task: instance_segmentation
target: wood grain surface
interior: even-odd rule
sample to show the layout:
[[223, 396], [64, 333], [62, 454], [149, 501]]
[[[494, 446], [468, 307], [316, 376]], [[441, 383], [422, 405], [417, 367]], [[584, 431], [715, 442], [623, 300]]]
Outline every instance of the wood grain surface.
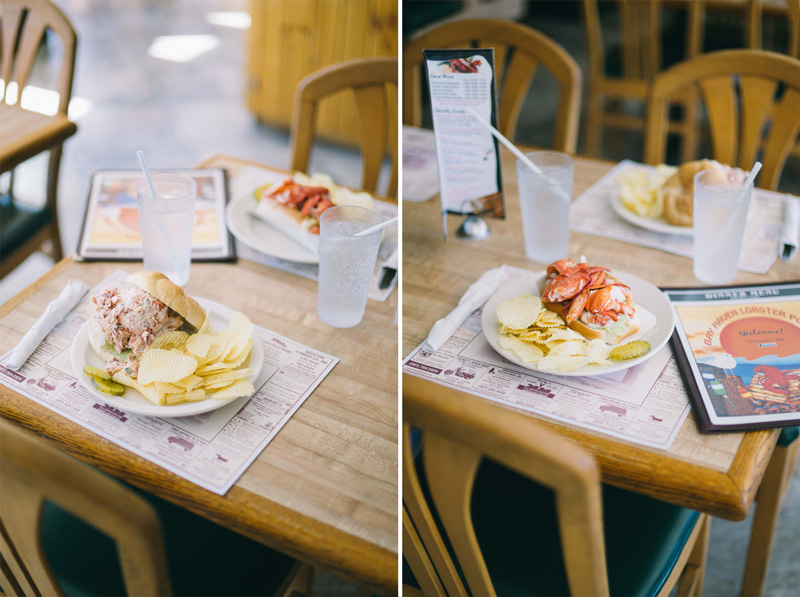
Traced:
[[[398, 469], [397, 328], [394, 324], [399, 295], [395, 291], [386, 302], [368, 301], [364, 321], [354, 329], [334, 329], [322, 323], [316, 315], [317, 282], [240, 259], [237, 263], [193, 263], [187, 292], [244, 312], [255, 324], [342, 359], [225, 496], [210, 493], [0, 385], [0, 414], [84, 462], [299, 559], [377, 592], [392, 594], [397, 590]], [[71, 278], [81, 278], [92, 288], [118, 268], [130, 273], [142, 269], [139, 263], [79, 263], [68, 258], [15, 298], [0, 307], [0, 353], [12, 349]], [[201, 167], [226, 167], [232, 177], [246, 162], [220, 157], [206, 160]]]
[[[590, 450], [599, 460], [605, 482], [732, 520], [740, 520], [746, 517], [778, 435], [776, 429], [746, 433], [699, 434], [693, 415], [689, 415], [670, 449], [664, 451], [641, 446], [560, 423], [520, 410], [558, 430]], [[434, 323], [452, 310], [466, 289], [487, 269], [506, 264], [534, 271], [545, 269], [547, 263], [533, 263], [525, 257], [516, 182], [515, 157], [503, 149], [502, 166], [507, 215], [505, 220], [487, 219], [492, 235], [484, 241], [463, 241], [454, 235], [464, 217], [448, 215], [448, 238], [443, 242], [439, 196], [422, 203], [404, 202], [403, 207], [403, 298], [402, 355], [406, 356], [424, 340]], [[692, 272], [692, 260], [661, 251], [571, 231], [569, 254], [575, 258], [585, 255], [590, 262], [640, 276], [661, 287], [700, 286]], [[613, 167], [613, 163], [575, 157], [573, 199], [579, 195]], [[800, 260], [789, 264], [777, 260], [766, 275], [740, 272], [734, 283], [758, 283], [800, 279]], [[435, 391], [438, 384], [403, 374], [403, 387], [418, 391]]]

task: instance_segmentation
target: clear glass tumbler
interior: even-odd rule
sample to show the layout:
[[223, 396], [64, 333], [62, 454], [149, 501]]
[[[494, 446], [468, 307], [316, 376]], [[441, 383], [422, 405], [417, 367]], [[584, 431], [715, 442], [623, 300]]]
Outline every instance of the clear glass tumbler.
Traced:
[[573, 160], [568, 154], [552, 151], [543, 151], [525, 154], [543, 173], [538, 173], [532, 170], [521, 160], [517, 161], [518, 192], [521, 211], [525, 252], [528, 259], [541, 263], [548, 263], [568, 257], [570, 208], [572, 197], [573, 175]]
[[693, 210], [694, 228], [694, 249], [693, 272], [696, 279], [709, 284], [726, 284], [732, 282], [736, 276], [753, 185], [749, 184], [746, 189], [740, 184], [729, 184], [717, 171], [707, 170], [696, 174], [694, 178]]
[[164, 172], [150, 175], [157, 197], [153, 197], [148, 182], [144, 178], [137, 184], [140, 224], [143, 248], [144, 270], [161, 272], [177, 285], [183, 286], [189, 281], [190, 271], [195, 199], [197, 194], [197, 184], [193, 178], [179, 173]]
[[354, 206], [334, 206], [325, 210], [320, 219], [318, 314], [321, 320], [332, 327], [346, 328], [358, 325], [363, 317], [383, 230], [361, 236], [357, 234], [383, 222], [380, 215], [366, 208]]

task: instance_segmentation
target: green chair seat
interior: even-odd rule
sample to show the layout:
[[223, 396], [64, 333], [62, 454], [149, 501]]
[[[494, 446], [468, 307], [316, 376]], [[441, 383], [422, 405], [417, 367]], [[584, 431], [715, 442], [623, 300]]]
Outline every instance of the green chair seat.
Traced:
[[0, 199], [0, 255], [9, 255], [28, 241], [41, 230], [53, 221], [52, 213], [42, 208], [34, 208], [11, 201], [10, 195], [3, 195]]
[[[161, 520], [167, 555], [170, 581], [174, 596], [274, 595], [293, 569], [295, 560], [146, 492], [135, 490], [155, 507]], [[124, 595], [125, 591], [115, 543], [110, 538], [54, 504], [48, 503], [45, 509], [42, 526], [43, 545], [54, 572], [66, 595], [83, 597]]]
[[[472, 496], [471, 511], [475, 532], [496, 592], [500, 596], [552, 597], [569, 594], [559, 535], [554, 496], [551, 490], [489, 460], [483, 460], [477, 474]], [[677, 563], [678, 558], [699, 517], [697, 512], [603, 484], [603, 511], [606, 555], [610, 594], [616, 596], [648, 596], [658, 594]], [[418, 583], [404, 559], [403, 583], [416, 587]], [[427, 485], [420, 457], [416, 461], [422, 490], [427, 493]]]

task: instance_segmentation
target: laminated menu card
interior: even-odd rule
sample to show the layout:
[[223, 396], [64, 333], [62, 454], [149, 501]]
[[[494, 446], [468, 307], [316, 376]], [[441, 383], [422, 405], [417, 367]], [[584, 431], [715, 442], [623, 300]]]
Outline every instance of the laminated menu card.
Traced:
[[440, 194], [446, 235], [446, 213], [488, 213], [495, 217], [504, 217], [499, 149], [498, 143], [489, 131], [470, 114], [469, 108], [497, 127], [497, 107], [494, 72], [494, 50], [478, 49], [423, 50], [427, 74], [438, 163]]
[[[145, 178], [140, 170], [99, 170], [92, 174], [89, 194], [76, 255], [78, 260], [142, 261], [142, 238], [140, 228], [136, 185]], [[192, 238], [192, 261], [227, 261], [235, 259], [235, 245], [225, 223], [225, 211], [228, 200], [228, 192], [226, 170], [218, 168], [170, 170], [193, 177], [197, 183], [197, 191]]]
[[665, 290], [677, 313], [675, 334], [673, 340], [676, 356], [701, 431], [735, 431], [796, 425], [800, 424], [800, 282], [767, 285]]

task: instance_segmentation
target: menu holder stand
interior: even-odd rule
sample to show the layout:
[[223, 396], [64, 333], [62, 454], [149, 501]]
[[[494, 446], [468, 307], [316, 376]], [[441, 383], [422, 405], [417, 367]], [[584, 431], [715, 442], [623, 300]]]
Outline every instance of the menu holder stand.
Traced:
[[497, 107], [494, 70], [494, 50], [490, 48], [468, 48], [462, 49], [423, 50], [424, 54], [433, 119], [439, 177], [444, 240], [447, 238], [447, 215], [451, 213], [464, 215], [465, 219], [456, 233], [458, 238], [472, 241], [486, 238], [491, 234], [483, 215], [503, 218], [504, 214], [499, 147], [495, 138], [474, 120], [469, 110], [474, 110], [493, 124], [497, 125]]

